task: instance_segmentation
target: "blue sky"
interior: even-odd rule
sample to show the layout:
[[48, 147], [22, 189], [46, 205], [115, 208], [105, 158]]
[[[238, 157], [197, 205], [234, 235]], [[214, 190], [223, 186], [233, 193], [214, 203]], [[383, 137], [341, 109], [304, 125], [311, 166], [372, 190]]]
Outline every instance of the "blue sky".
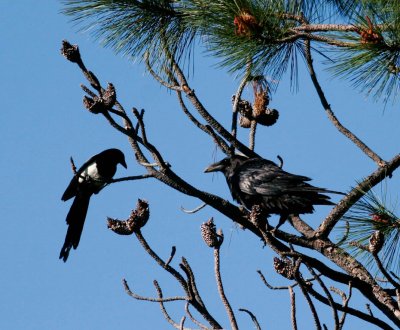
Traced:
[[[108, 126], [104, 119], [83, 110], [80, 84], [85, 82], [78, 68], [64, 59], [59, 50], [63, 39], [78, 44], [87, 67], [97, 74], [103, 85], [111, 81], [117, 89], [118, 100], [127, 108], [144, 108], [149, 138], [183, 178], [202, 189], [231, 200], [223, 175], [206, 175], [202, 170], [210, 163], [223, 157], [210, 139], [194, 128], [183, 115], [173, 94], [160, 87], [145, 71], [143, 66], [103, 48], [88, 35], [80, 33], [60, 12], [61, 6], [59, 1], [0, 1], [1, 78], [0, 83], [2, 107], [0, 114], [2, 184], [0, 188], [0, 216], [3, 225], [0, 234], [0, 329], [164, 329], [169, 327], [156, 304], [135, 301], [124, 293], [121, 281], [125, 277], [134, 291], [145, 296], [156, 296], [152, 281], [157, 278], [166, 296], [183, 295], [176, 283], [147, 256], [134, 237], [117, 236], [106, 228], [106, 217], [126, 218], [140, 197], [150, 202], [151, 218], [143, 233], [151, 246], [166, 260], [173, 244], [178, 248], [173, 264], [176, 268], [182, 255], [188, 259], [197, 277], [198, 286], [215, 317], [227, 328], [228, 322], [223, 308], [218, 298], [213, 275], [212, 250], [205, 246], [200, 236], [200, 224], [213, 216], [217, 226], [225, 231], [225, 241], [221, 251], [224, 284], [234, 309], [247, 308], [257, 315], [264, 327], [270, 329], [288, 329], [290, 325], [288, 292], [269, 291], [259, 280], [256, 270], [261, 269], [273, 285], [286, 284], [272, 269], [273, 252], [263, 248], [259, 240], [238, 228], [209, 207], [193, 215], [182, 214], [180, 207], [195, 208], [201, 201], [184, 196], [153, 180], [120, 183], [109, 186], [92, 199], [79, 249], [72, 251], [66, 265], [57, 258], [67, 230], [65, 219], [70, 203], [61, 202], [61, 196], [72, 175], [69, 163], [71, 155], [78, 166], [94, 154], [110, 147], [117, 147], [125, 152], [129, 169], [118, 168], [117, 177], [145, 173], [137, 164], [125, 138]], [[299, 92], [292, 93], [286, 76], [270, 104], [281, 112], [276, 126], [259, 129], [256, 150], [266, 158], [275, 160], [278, 154], [283, 157], [287, 171], [312, 177], [315, 185], [344, 192], [375, 169], [375, 164], [335, 129], [326, 117], [301, 63]], [[386, 108], [353, 91], [349, 83], [332, 78], [325, 72], [320, 72], [321, 80], [333, 109], [340, 120], [383, 158], [390, 160], [398, 151], [400, 113], [397, 104]], [[200, 48], [195, 57], [195, 69], [191, 77], [192, 87], [212, 114], [229, 127], [230, 101], [238, 82], [223, 70], [216, 68], [214, 59], [204, 56]], [[300, 329], [312, 326], [311, 317], [298, 291]], [[314, 227], [329, 211], [329, 207], [318, 207], [316, 213], [304, 218]], [[396, 174], [385, 186], [395, 203], [399, 182]], [[178, 323], [183, 314], [183, 303], [174, 303], [170, 308], [171, 314]], [[244, 330], [253, 326], [246, 314], [238, 313], [238, 321]], [[330, 309], [319, 306], [325, 323], [332, 327]], [[350, 319], [347, 328], [362, 324], [365, 330], [373, 328]], [[359, 306], [364, 303], [356, 293], [352, 304]], [[247, 132], [242, 132], [241, 136], [246, 143]]]

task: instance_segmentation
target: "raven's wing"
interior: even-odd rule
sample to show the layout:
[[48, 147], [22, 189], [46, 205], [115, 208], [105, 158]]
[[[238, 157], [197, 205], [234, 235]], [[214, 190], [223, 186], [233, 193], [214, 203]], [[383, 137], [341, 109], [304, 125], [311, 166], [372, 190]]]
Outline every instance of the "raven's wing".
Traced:
[[277, 196], [288, 193], [298, 191], [299, 189], [303, 189], [307, 187], [315, 188], [304, 182], [312, 180], [305, 176], [294, 175], [283, 170], [271, 162], [259, 159], [252, 159], [242, 164], [238, 169], [234, 178], [233, 179], [240, 191], [247, 194], [252, 195]]

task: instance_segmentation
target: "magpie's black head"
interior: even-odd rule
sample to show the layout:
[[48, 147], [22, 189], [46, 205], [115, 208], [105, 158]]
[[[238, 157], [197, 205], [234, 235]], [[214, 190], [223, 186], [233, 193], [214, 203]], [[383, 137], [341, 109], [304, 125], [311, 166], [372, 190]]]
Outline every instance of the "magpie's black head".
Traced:
[[227, 173], [233, 170], [238, 166], [248, 159], [246, 157], [238, 155], [233, 155], [235, 156], [225, 158], [218, 162], [210, 165], [204, 170], [205, 173], [214, 172], [221, 171], [219, 172]]
[[127, 168], [127, 164], [126, 163], [124, 154], [119, 149], [113, 148], [114, 149], [109, 149], [103, 152], [106, 153], [110, 156], [110, 158], [114, 160], [116, 164], [120, 164], [125, 168]]

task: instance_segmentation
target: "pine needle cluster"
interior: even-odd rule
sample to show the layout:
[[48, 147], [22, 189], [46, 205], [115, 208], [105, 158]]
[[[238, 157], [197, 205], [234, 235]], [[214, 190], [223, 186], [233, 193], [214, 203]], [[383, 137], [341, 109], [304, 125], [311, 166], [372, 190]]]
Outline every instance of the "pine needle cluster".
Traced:
[[[286, 71], [290, 71], [291, 81], [296, 83], [298, 66], [304, 56], [304, 41], [311, 37], [313, 49], [327, 58], [327, 51], [335, 51], [334, 59], [330, 61], [331, 69], [335, 76], [349, 78], [356, 87], [367, 93], [387, 100], [399, 92], [400, 56], [400, 7], [397, 0], [354, 0], [214, 0], [65, 0], [63, 13], [72, 17], [82, 30], [88, 31], [105, 45], [112, 48], [116, 51], [135, 58], [143, 58], [143, 54], [149, 54], [150, 63], [162, 72], [171, 55], [179, 62], [191, 58], [195, 41], [203, 44], [205, 50], [213, 56], [220, 59], [221, 66], [232, 72], [244, 72], [250, 63], [254, 73], [266, 75], [278, 82]], [[349, 31], [334, 28], [330, 31], [326, 28], [329, 24], [355, 27]], [[308, 25], [315, 28], [308, 32]], [[314, 27], [325, 25], [321, 30]]]
[[[376, 253], [382, 261], [384, 268], [393, 272], [398, 276], [400, 275], [400, 218], [395, 214], [396, 205], [390, 206], [387, 195], [383, 192], [381, 197], [371, 189], [348, 211], [342, 219], [347, 224], [341, 227], [341, 231], [345, 230], [345, 236], [341, 243], [342, 247], [348, 251], [353, 255], [363, 260], [365, 265], [378, 272], [373, 254]], [[375, 242], [378, 236], [380, 242]]]

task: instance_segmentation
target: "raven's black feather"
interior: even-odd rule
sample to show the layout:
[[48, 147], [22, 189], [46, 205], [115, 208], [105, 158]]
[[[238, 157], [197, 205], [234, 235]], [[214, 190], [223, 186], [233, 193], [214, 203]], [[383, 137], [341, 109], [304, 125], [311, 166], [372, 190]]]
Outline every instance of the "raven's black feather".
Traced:
[[259, 158], [247, 158], [243, 156], [236, 155], [224, 159], [217, 163], [210, 165], [204, 172], [209, 172], [220, 171], [224, 174], [232, 196], [235, 200], [250, 210], [255, 205], [261, 206], [267, 214], [277, 214], [282, 216], [278, 227], [285, 221], [290, 214], [297, 214], [312, 213], [314, 210], [313, 205], [334, 205], [325, 193], [343, 194], [342, 193], [312, 186], [308, 183], [311, 179], [307, 177], [288, 173], [271, 161]]

